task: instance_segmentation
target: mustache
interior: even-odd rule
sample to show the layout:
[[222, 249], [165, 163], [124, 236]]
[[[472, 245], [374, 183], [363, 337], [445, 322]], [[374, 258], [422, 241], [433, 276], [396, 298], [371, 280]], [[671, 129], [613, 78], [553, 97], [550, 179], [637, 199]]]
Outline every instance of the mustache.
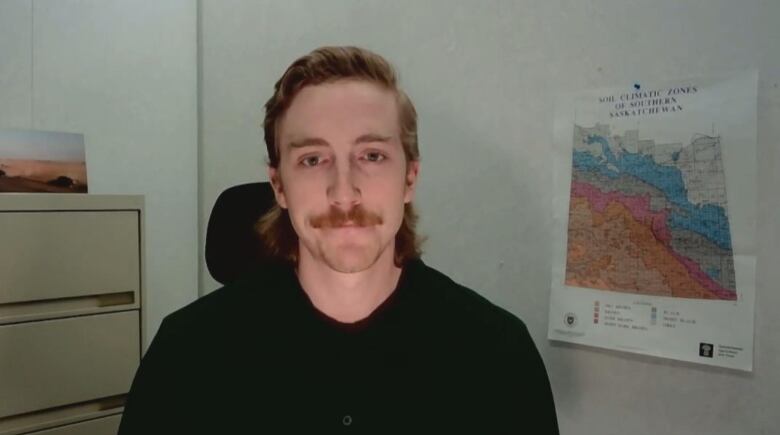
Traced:
[[357, 205], [347, 211], [345, 211], [337, 207], [331, 206], [328, 212], [311, 218], [311, 225], [315, 228], [329, 228], [345, 226], [349, 222], [353, 223], [357, 226], [379, 225], [383, 223], [382, 217], [375, 213], [365, 209], [362, 205]]

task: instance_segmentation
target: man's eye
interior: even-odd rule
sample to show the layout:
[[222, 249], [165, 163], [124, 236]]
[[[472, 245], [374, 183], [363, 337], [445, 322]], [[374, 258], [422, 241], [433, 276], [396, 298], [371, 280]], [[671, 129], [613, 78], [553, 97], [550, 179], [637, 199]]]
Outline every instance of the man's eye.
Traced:
[[371, 162], [380, 162], [382, 161], [387, 157], [381, 153], [377, 152], [370, 152], [365, 154], [365, 159]]
[[319, 156], [309, 156], [301, 160], [300, 164], [307, 167], [311, 167], [316, 166], [321, 162]]

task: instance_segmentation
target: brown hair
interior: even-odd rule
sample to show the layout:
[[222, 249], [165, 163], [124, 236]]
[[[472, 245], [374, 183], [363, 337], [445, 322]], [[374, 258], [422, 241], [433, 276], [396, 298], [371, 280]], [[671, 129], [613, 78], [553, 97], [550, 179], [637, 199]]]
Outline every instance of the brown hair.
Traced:
[[[417, 138], [417, 114], [412, 102], [398, 85], [397, 76], [392, 66], [381, 56], [368, 50], [356, 47], [321, 47], [293, 62], [276, 83], [274, 94], [265, 104], [264, 134], [268, 155], [268, 166], [279, 168], [280, 157], [277, 133], [278, 123], [299, 91], [305, 87], [346, 79], [364, 80], [378, 85], [395, 93], [398, 104], [402, 146], [407, 162], [420, 160]], [[298, 261], [298, 237], [291, 223], [288, 211], [275, 204], [272, 208], [258, 220], [256, 227], [269, 256], [295, 263]], [[400, 267], [410, 259], [419, 257], [424, 239], [415, 233], [418, 216], [411, 202], [404, 205], [404, 218], [395, 239], [395, 264]]]

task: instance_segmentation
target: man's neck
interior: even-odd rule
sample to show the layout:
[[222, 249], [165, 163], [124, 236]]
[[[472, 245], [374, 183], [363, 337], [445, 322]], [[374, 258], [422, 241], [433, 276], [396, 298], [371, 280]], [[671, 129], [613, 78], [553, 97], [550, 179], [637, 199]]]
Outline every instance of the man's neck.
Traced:
[[354, 323], [367, 317], [392, 294], [397, 285], [402, 269], [394, 265], [392, 251], [388, 259], [384, 255], [373, 265], [364, 271], [353, 273], [343, 273], [333, 270], [326, 264], [306, 255], [301, 255], [297, 269], [298, 278], [302, 287], [315, 307], [327, 316], [344, 323]]

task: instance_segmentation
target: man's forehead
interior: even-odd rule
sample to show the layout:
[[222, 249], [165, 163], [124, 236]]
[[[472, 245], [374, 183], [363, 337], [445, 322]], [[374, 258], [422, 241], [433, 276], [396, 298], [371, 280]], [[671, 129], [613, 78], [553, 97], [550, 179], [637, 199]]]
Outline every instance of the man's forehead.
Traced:
[[279, 144], [283, 148], [300, 148], [305, 146], [328, 145], [335, 141], [348, 142], [355, 145], [368, 142], [389, 143], [400, 141], [400, 122], [397, 101], [393, 92], [373, 83], [348, 81], [308, 86], [302, 89], [295, 97], [286, 111], [278, 120]]

